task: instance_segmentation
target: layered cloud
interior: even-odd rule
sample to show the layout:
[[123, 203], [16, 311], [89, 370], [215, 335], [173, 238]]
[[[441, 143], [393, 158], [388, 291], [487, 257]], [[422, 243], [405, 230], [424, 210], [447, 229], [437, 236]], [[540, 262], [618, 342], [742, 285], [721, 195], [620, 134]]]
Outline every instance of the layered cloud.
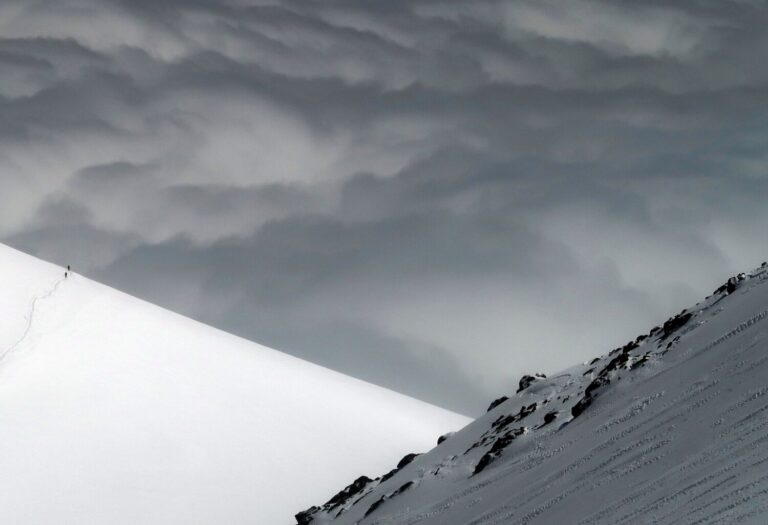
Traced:
[[768, 9], [759, 1], [722, 2], [486, 1], [333, 2], [216, 0], [183, 1], [9, 0], [0, 9], [0, 239], [191, 316], [299, 356], [466, 413], [478, 413], [491, 398], [511, 388], [520, 374], [533, 370], [550, 372], [608, 350], [694, 301], [728, 275], [766, 259], [767, 185]]

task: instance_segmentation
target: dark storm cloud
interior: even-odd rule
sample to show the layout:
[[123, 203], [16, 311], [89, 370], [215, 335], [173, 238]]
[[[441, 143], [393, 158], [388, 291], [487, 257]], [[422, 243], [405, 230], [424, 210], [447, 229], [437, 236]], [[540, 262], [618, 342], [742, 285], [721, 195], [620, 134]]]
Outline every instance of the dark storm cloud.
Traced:
[[519, 374], [535, 370], [551, 372], [610, 349], [700, 298], [726, 276], [765, 259], [768, 77], [768, 11], [762, 2], [513, 1], [324, 2], [219, 0], [177, 1], [66, 0], [2, 3], [0, 16], [0, 238], [170, 308], [301, 357], [467, 413], [480, 412], [489, 399], [512, 388]]

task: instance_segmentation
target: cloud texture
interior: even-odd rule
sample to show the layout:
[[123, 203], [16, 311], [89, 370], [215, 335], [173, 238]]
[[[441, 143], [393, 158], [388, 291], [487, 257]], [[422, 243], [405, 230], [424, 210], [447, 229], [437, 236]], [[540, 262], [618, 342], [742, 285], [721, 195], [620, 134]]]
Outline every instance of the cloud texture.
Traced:
[[695, 301], [729, 275], [765, 260], [768, 225], [768, 10], [762, 1], [684, 2], [575, 0], [449, 1], [44, 0], [7, 0], [0, 5], [0, 241], [61, 263], [141, 297], [301, 357], [472, 415], [530, 370], [551, 372], [610, 349]]

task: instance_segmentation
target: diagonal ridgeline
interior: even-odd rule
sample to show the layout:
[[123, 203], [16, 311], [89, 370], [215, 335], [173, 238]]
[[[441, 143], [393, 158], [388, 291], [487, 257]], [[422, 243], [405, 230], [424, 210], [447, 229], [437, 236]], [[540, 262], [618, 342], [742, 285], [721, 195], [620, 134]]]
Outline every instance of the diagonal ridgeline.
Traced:
[[461, 428], [469, 421], [462, 416], [306, 362], [188, 319], [77, 275], [62, 282], [63, 269], [0, 245], [0, 446], [0, 524], [188, 524], [192, 523], [291, 524], [294, 508], [328, 496], [359, 469], [381, 470], [413, 448], [428, 448], [438, 435]]
[[667, 524], [743, 523], [764, 524], [768, 518], [768, 290], [768, 263], [755, 270], [730, 278], [709, 297], [613, 351], [548, 378], [541, 375], [524, 376], [517, 392], [493, 401], [487, 414], [441, 442], [437, 447], [378, 479], [361, 478], [328, 504], [309, 508], [296, 516], [299, 524], [430, 524], [453, 525], [567, 523], [581, 525], [646, 523]]

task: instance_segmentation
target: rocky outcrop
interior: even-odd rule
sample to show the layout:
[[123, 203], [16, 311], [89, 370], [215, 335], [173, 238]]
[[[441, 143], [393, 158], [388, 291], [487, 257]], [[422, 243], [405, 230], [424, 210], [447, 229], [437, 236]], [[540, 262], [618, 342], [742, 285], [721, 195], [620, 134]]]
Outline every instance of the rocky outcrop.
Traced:
[[608, 356], [615, 355], [604, 368], [603, 367], [593, 380], [586, 388], [582, 396], [571, 408], [571, 414], [573, 418], [577, 418], [591, 405], [600, 389], [611, 383], [611, 373], [621, 368], [626, 368], [630, 360], [630, 352], [639, 347], [638, 340], [632, 341], [628, 343], [623, 347], [618, 348], [610, 352]]
[[553, 422], [557, 418], [558, 412], [559, 411], [552, 411], [546, 414], [545, 414], [543, 422], [538, 428], [541, 428]]
[[417, 453], [410, 453], [403, 457], [398, 463], [395, 468], [380, 478], [382, 483], [388, 480], [396, 474], [396, 473], [409, 464], [421, 454]]
[[692, 318], [693, 314], [684, 310], [679, 314], [672, 317], [665, 322], [662, 327], [662, 335], [661, 340], [665, 340], [671, 335], [683, 326]]
[[295, 515], [298, 525], [308, 525], [312, 522], [315, 515], [319, 512], [329, 512], [333, 511], [338, 507], [345, 505], [348, 501], [362, 492], [368, 485], [374, 481], [366, 476], [360, 476], [351, 484], [335, 495], [321, 507], [314, 506]]
[[401, 494], [410, 488], [414, 485], [414, 481], [408, 481], [391, 494], [384, 495], [374, 502], [367, 510], [364, 517], [366, 517], [373, 513], [380, 505], [389, 500]]
[[546, 378], [546, 375], [541, 373], [537, 373], [533, 375], [524, 375], [519, 381], [519, 387], [517, 393], [521, 392], [528, 388], [532, 383], [540, 379]]
[[[501, 397], [496, 399], [497, 400], [492, 401], [487, 410], [487, 412], [489, 412], [501, 404], [509, 399], [506, 395]], [[528, 377], [530, 376], [526, 376], [524, 377]]]
[[729, 295], [733, 293], [738, 287], [740, 283], [746, 279], [746, 273], [739, 273], [738, 275], [731, 277], [722, 285], [715, 290], [713, 294], [722, 294]]
[[518, 437], [524, 434], [527, 429], [524, 427], [520, 427], [504, 432], [504, 434], [495, 440], [493, 445], [487, 453], [483, 455], [475, 467], [472, 475], [478, 474], [499, 457], [501, 456], [502, 451]]
[[518, 423], [536, 411], [538, 405], [534, 403], [527, 406], [522, 406], [517, 413], [499, 416], [496, 420], [491, 423], [491, 428], [482, 435], [480, 439], [476, 442], [464, 452], [464, 456], [476, 448], [487, 446], [489, 443], [493, 442], [506, 433], [508, 427], [513, 424]]
[[[612, 395], [612, 384], [628, 379], [634, 384], [648, 374], [641, 372], [634, 379], [630, 379], [638, 369], [656, 367], [663, 363], [665, 353], [685, 342], [687, 334], [704, 322], [695, 323], [695, 319], [739, 288], [742, 281], [755, 278], [764, 281], [768, 279], [767, 264], [748, 278], [743, 273], [731, 278], [715, 292], [720, 294], [703, 305], [698, 304], [690, 311], [684, 310], [626, 344], [545, 381], [545, 374], [524, 375], [519, 382], [518, 395], [502, 396], [490, 403], [487, 412], [495, 412], [481, 417], [482, 424], [472, 426], [457, 436], [457, 445], [450, 443], [419, 463], [418, 468], [410, 468], [385, 486], [380, 486], [414, 460], [416, 455], [410, 454], [402, 459], [396, 468], [365, 490], [344, 512], [354, 512], [357, 519], [377, 513], [382, 516], [396, 509], [397, 503], [381, 508], [387, 501], [409, 489], [419, 491], [435, 477], [450, 479], [456, 476], [479, 476], [478, 485], [499, 476], [491, 470], [509, 456], [520, 455], [519, 464], [525, 467], [538, 465], [541, 460], [538, 439], [557, 434], [567, 428], [573, 420], [583, 415], [597, 399], [609, 403]], [[588, 426], [601, 419], [596, 411], [594, 419], [587, 422], [583, 419], [571, 428]], [[444, 443], [452, 434], [438, 437], [438, 445]], [[558, 453], [553, 450], [543, 450], [542, 455]], [[541, 385], [531, 386], [542, 380]]]
[[[318, 515], [333, 513], [338, 516], [350, 506], [354, 504], [372, 489], [388, 480], [422, 454], [416, 453], [409, 453], [402, 458], [392, 470], [383, 476], [372, 480], [366, 476], [361, 476], [334, 496], [322, 506], [313, 506], [295, 515], [297, 525], [310, 525]], [[372, 505], [368, 512], [373, 512], [375, 508], [386, 500], [405, 491], [413, 482], [409, 482], [402, 486], [398, 490], [387, 496], [381, 498]]]

